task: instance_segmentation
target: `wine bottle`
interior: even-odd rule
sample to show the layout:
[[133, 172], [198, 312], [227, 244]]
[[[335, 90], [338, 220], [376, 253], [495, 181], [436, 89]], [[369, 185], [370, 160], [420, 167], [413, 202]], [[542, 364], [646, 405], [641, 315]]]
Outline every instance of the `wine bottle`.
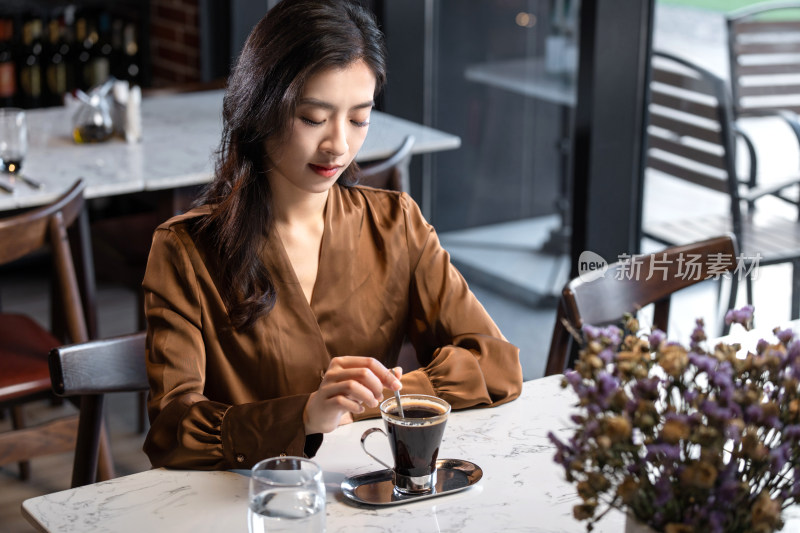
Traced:
[[77, 19], [76, 26], [77, 37], [80, 42], [80, 51], [78, 55], [78, 61], [80, 81], [78, 87], [85, 91], [102, 84], [109, 78], [110, 72], [109, 56], [110, 52], [110, 44], [100, 42], [100, 35], [98, 31], [97, 20], [89, 13], [84, 13]]
[[4, 18], [0, 19], [0, 107], [12, 107], [17, 105], [17, 90], [16, 67], [14, 55], [14, 31], [13, 20]]
[[42, 21], [38, 18], [33, 18], [25, 22], [23, 29], [23, 54], [19, 77], [20, 81], [20, 98], [22, 107], [27, 108], [39, 107], [43, 105], [42, 53], [43, 49], [41, 37], [42, 29]]
[[85, 16], [82, 12], [77, 18], [75, 22], [75, 61], [73, 65], [73, 69], [76, 87], [84, 91], [89, 91], [91, 81], [87, 76], [89, 72], [89, 62], [91, 58], [91, 42], [87, 43], [88, 34], [87, 29], [87, 21]]
[[106, 82], [111, 75], [111, 66], [112, 46], [110, 36], [111, 27], [110, 22], [110, 14], [106, 11], [101, 11], [97, 17], [96, 38], [93, 57], [91, 62], [94, 77], [94, 81], [93, 85], [100, 85]]
[[63, 41], [61, 25], [58, 19], [51, 19], [48, 25], [48, 43], [46, 55], [45, 70], [46, 99], [45, 104], [51, 106], [55, 106], [62, 105], [64, 96], [68, 89], [68, 59], [69, 47], [67, 43]]
[[111, 24], [111, 75], [118, 80], [125, 80], [124, 74], [125, 66], [124, 67], [123, 32], [124, 22], [121, 18], [115, 17]]
[[137, 37], [137, 29], [135, 23], [129, 22], [125, 24], [123, 32], [123, 63], [125, 67], [124, 78], [132, 85], [136, 85], [141, 86], [142, 82], [141, 62]]

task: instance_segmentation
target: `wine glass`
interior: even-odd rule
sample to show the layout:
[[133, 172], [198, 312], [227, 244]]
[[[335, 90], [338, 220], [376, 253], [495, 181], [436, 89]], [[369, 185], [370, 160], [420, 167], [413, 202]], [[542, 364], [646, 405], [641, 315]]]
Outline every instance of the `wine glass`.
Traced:
[[325, 489], [321, 468], [315, 463], [305, 458], [285, 456], [262, 460], [252, 468], [250, 481], [248, 518], [249, 517], [249, 533], [281, 532], [286, 533], [323, 533], [325, 529]]
[[20, 173], [23, 161], [27, 153], [28, 137], [26, 114], [24, 110], [16, 108], [0, 108], [0, 172], [16, 176]]

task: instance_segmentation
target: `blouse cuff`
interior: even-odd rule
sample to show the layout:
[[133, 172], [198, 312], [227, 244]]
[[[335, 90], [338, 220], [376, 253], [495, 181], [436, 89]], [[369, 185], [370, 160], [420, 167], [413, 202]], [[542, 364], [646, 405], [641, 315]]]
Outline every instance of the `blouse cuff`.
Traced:
[[256, 463], [266, 458], [284, 455], [295, 456], [304, 456], [307, 442], [302, 414], [308, 399], [309, 394], [305, 394], [233, 406], [226, 413], [222, 422], [222, 441], [223, 455], [232, 468], [250, 468]]

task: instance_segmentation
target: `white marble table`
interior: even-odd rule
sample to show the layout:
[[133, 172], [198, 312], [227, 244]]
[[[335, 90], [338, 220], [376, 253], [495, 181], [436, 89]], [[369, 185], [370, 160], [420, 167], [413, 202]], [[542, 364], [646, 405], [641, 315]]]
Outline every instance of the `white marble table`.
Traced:
[[[394, 507], [362, 508], [347, 504], [339, 486], [344, 477], [383, 468], [361, 451], [358, 438], [366, 428], [383, 424], [377, 419], [341, 427], [327, 436], [315, 459], [323, 468], [328, 494], [327, 533], [363, 531], [411, 533], [415, 532], [560, 531], [584, 532], [585, 526], [573, 520], [571, 508], [577, 501], [574, 488], [565, 482], [561, 470], [552, 460], [554, 449], [546, 437], [548, 430], [564, 427], [573, 397], [571, 391], [559, 389], [559, 376], [525, 383], [522, 398], [498, 408], [454, 412], [448, 422], [440, 454], [440, 458], [461, 458], [473, 461], [483, 469], [483, 478], [473, 487], [459, 493]], [[175, 532], [247, 531], [247, 477], [234, 472], [199, 472], [158, 469], [93, 485], [30, 499], [23, 503], [23, 514], [42, 531], [77, 532], [109, 531], [120, 532], [166, 531]], [[621, 531], [624, 520], [621, 515], [609, 515], [599, 531]], [[381, 450], [380, 438], [370, 442], [370, 450]], [[385, 455], [390, 456], [386, 442]]]
[[529, 58], [520, 58], [469, 65], [465, 71], [465, 77], [469, 80], [504, 89], [515, 93], [572, 108], [576, 106], [576, 83], [574, 78], [563, 75], [559, 75], [548, 72], [545, 68], [545, 60], [539, 56]]
[[[14, 185], [15, 191], [10, 194], [0, 190], [0, 211], [46, 204], [53, 200], [81, 176], [87, 183], [86, 197], [91, 198], [145, 191], [165, 190], [205, 183], [211, 179], [213, 171], [212, 156], [217, 147], [221, 131], [222, 90], [147, 98], [142, 101], [142, 122], [143, 138], [141, 143], [130, 144], [116, 138], [104, 143], [79, 145], [72, 140], [70, 129], [70, 111], [64, 107], [28, 111], [30, 147], [22, 171], [45, 185], [42, 189], [36, 190], [18, 181]], [[459, 148], [460, 137], [376, 111], [372, 115], [370, 131], [357, 159], [363, 162], [387, 157], [401, 144], [406, 135], [413, 134], [416, 140], [412, 153], [417, 154]]]
[[[572, 508], [579, 500], [572, 485], [564, 480], [562, 469], [553, 462], [554, 447], [547, 438], [548, 431], [565, 431], [571, 406], [576, 398], [570, 390], [560, 389], [560, 375], [524, 383], [523, 395], [518, 400], [496, 408], [454, 412], [448, 422], [440, 454], [440, 458], [459, 458], [471, 460], [483, 469], [483, 477], [475, 486], [458, 493], [393, 507], [371, 508], [355, 506], [347, 502], [339, 487], [345, 477], [382, 468], [360, 450], [359, 439], [365, 428], [383, 425], [379, 420], [369, 420], [341, 427], [327, 436], [315, 459], [323, 468], [327, 491], [327, 533], [376, 532], [421, 533], [425, 532], [482, 533], [499, 531], [520, 532], [585, 532], [585, 524], [572, 519]], [[29, 499], [22, 503], [22, 512], [35, 527], [44, 532], [186, 532], [247, 531], [247, 477], [235, 472], [206, 472], [157, 469], [88, 486]], [[618, 533], [624, 531], [625, 515], [615, 511], [608, 514], [594, 530], [599, 533]], [[786, 516], [790, 519], [783, 531], [800, 531], [800, 513], [795, 506]], [[369, 449], [379, 451], [381, 442], [375, 437]], [[390, 457], [387, 443], [384, 457]]]

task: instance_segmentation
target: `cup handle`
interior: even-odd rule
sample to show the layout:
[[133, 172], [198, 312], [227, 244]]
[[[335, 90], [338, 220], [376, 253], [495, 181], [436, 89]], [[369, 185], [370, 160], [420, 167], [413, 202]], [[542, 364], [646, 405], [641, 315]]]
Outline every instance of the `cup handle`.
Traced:
[[374, 432], [379, 432], [388, 438], [388, 436], [382, 429], [375, 427], [367, 429], [362, 435], [361, 438], [361, 446], [364, 452], [379, 463], [386, 467], [386, 468], [391, 470], [394, 468], [387, 464], [367, 450], [365, 444], [366, 439]]

